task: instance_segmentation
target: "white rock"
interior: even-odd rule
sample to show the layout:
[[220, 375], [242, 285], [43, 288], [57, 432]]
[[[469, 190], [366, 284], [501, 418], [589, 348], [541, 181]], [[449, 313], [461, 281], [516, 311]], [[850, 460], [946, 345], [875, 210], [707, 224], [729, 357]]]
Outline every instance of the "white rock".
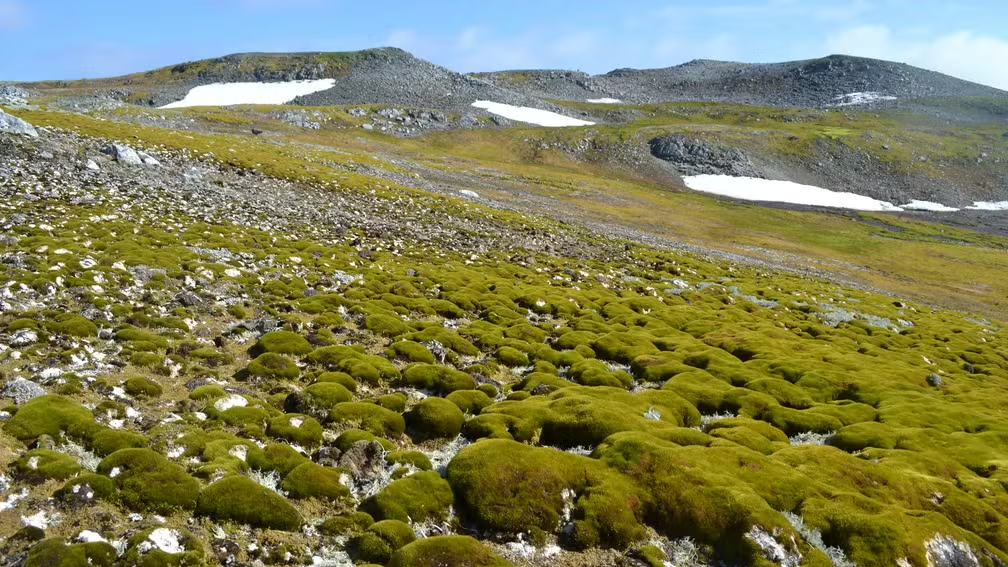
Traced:
[[181, 553], [185, 551], [179, 540], [180, 535], [178, 531], [167, 528], [157, 528], [150, 533], [147, 541], [159, 550], [163, 552], [172, 554]]
[[105, 538], [96, 532], [89, 530], [83, 530], [75, 537], [76, 541], [85, 543], [108, 542]]
[[224, 398], [217, 400], [214, 404], [215, 409], [219, 411], [225, 411], [233, 407], [244, 407], [248, 405], [248, 401], [243, 396], [236, 394], [232, 394]]
[[49, 526], [50, 518], [46, 515], [45, 511], [40, 510], [36, 514], [29, 516], [22, 516], [21, 519], [22, 523], [26, 526], [33, 526], [44, 530]]

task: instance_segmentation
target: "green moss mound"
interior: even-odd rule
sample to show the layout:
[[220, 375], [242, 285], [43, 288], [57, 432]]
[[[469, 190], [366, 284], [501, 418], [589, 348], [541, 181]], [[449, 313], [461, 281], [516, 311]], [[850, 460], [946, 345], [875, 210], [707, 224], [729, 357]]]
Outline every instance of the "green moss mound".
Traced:
[[200, 482], [187, 474], [185, 470], [152, 450], [144, 448], [134, 448], [116, 451], [101, 461], [97, 468], [97, 473], [111, 477], [117, 488], [116, 498], [125, 507], [131, 510], [141, 510], [164, 514], [179, 510], [193, 510], [200, 492]]
[[358, 534], [362, 532], [374, 523], [374, 519], [370, 515], [365, 512], [354, 512], [349, 514], [334, 516], [326, 519], [319, 527], [319, 531], [325, 535], [338, 536], [350, 534]]
[[333, 446], [341, 451], [346, 451], [355, 443], [363, 441], [377, 441], [384, 447], [386, 451], [392, 451], [397, 447], [395, 443], [380, 437], [371, 432], [358, 429], [348, 429], [339, 435], [333, 445]]
[[398, 451], [392, 451], [386, 454], [386, 461], [393, 464], [406, 465], [410, 465], [422, 471], [429, 471], [434, 469], [430, 460], [423, 452], [412, 450], [400, 450]]
[[49, 538], [34, 544], [28, 552], [24, 565], [30, 567], [111, 567], [116, 564], [118, 553], [112, 545], [103, 542], [68, 544], [61, 538]]
[[229, 521], [256, 527], [288, 531], [295, 531], [301, 528], [302, 519], [299, 513], [285, 498], [244, 476], [230, 476], [222, 479], [206, 487], [200, 495], [196, 510], [197, 514], [206, 516], [216, 521]]
[[37, 482], [47, 479], [67, 480], [83, 469], [73, 458], [68, 455], [54, 451], [43, 449], [36, 449], [29, 452], [15, 462], [15, 468], [21, 477]]
[[87, 338], [96, 337], [98, 332], [97, 326], [89, 320], [77, 314], [63, 314], [58, 316], [54, 319], [46, 322], [46, 327], [50, 332], [82, 338]]
[[481, 542], [469, 536], [435, 536], [409, 543], [393, 553], [388, 563], [388, 567], [510, 567], [511, 563], [499, 556]]
[[289, 497], [297, 499], [312, 498], [322, 500], [337, 501], [348, 498], [350, 494], [349, 489], [340, 482], [341, 475], [347, 473], [343, 470], [319, 465], [311, 462], [306, 462], [293, 469], [284, 479], [280, 487], [288, 493]]
[[266, 352], [261, 354], [251, 361], [247, 367], [247, 371], [250, 378], [268, 380], [295, 380], [300, 374], [300, 370], [294, 362], [285, 356], [281, 354], [273, 352]]
[[318, 382], [307, 387], [303, 390], [289, 394], [284, 401], [284, 410], [289, 413], [301, 413], [310, 415], [318, 419], [326, 419], [330, 411], [338, 404], [351, 401], [353, 396], [349, 390], [340, 383], [332, 382]]
[[442, 398], [428, 397], [416, 404], [404, 417], [411, 438], [416, 442], [421, 442], [428, 439], [439, 438], [454, 438], [459, 434], [465, 421], [465, 417], [461, 410], [453, 403]]
[[396, 520], [384, 520], [369, 526], [363, 535], [356, 539], [353, 544], [357, 558], [362, 561], [383, 564], [387, 563], [395, 551], [412, 542], [416, 539], [412, 529], [409, 524]]
[[27, 444], [34, 442], [40, 435], [47, 435], [58, 439], [63, 431], [70, 437], [83, 438], [89, 435], [97, 426], [90, 411], [71, 399], [56, 395], [45, 395], [33, 399], [24, 404], [3, 426], [5, 432]]
[[350, 375], [343, 372], [323, 372], [316, 377], [315, 382], [320, 383], [330, 382], [339, 384], [345, 387], [351, 393], [357, 391], [358, 384]]
[[306, 447], [318, 447], [322, 441], [323, 429], [320, 423], [310, 416], [299, 414], [285, 414], [272, 419], [267, 427], [266, 434], [275, 439], [280, 439]]
[[401, 384], [430, 391], [439, 395], [446, 395], [457, 390], [476, 390], [476, 382], [469, 374], [444, 366], [425, 364], [416, 364], [403, 371]]
[[494, 358], [503, 365], [511, 367], [525, 366], [528, 365], [529, 361], [527, 354], [513, 347], [503, 346], [498, 349], [494, 354]]
[[299, 334], [289, 331], [280, 330], [264, 334], [250, 350], [250, 354], [254, 356], [258, 356], [264, 353], [273, 353], [295, 355], [306, 355], [312, 352], [313, 348], [309, 342]]
[[349, 425], [355, 425], [362, 429], [383, 437], [398, 437], [404, 433], [406, 425], [402, 415], [372, 403], [360, 402], [348, 402], [337, 404], [330, 412], [328, 418], [330, 422]]
[[123, 387], [125, 392], [132, 396], [140, 398], [158, 398], [163, 394], [163, 390], [162, 386], [150, 378], [142, 377], [132, 377], [127, 379]]
[[399, 358], [410, 362], [430, 364], [434, 364], [436, 361], [432, 353], [423, 345], [414, 341], [399, 341], [392, 344], [386, 351], [390, 358]]
[[249, 450], [246, 457], [248, 465], [253, 468], [265, 471], [277, 471], [281, 476], [285, 476], [303, 463], [310, 462], [310, 460], [286, 443], [271, 443], [261, 449], [253, 446]]
[[493, 404], [493, 400], [485, 392], [478, 390], [458, 390], [446, 396], [445, 399], [454, 404], [462, 411], [467, 414], [477, 415], [485, 408]]
[[443, 520], [454, 500], [451, 486], [436, 472], [428, 471], [417, 473], [394, 481], [376, 495], [363, 502], [363, 509], [377, 519], [421, 523], [427, 520], [439, 522]]

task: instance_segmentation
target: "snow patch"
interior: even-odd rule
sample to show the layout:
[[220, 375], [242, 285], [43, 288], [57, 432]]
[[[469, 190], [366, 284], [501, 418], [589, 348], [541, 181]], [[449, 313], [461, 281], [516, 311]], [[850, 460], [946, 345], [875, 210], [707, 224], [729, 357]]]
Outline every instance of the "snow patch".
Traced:
[[182, 100], [160, 107], [163, 108], [178, 108], [198, 106], [220, 106], [240, 104], [284, 104], [297, 97], [329, 89], [335, 85], [335, 79], [313, 80], [269, 83], [255, 82], [217, 83], [196, 87], [190, 90]]
[[754, 201], [766, 201], [870, 211], [898, 211], [903, 210], [891, 203], [848, 192], [837, 192], [813, 186], [800, 184], [788, 181], [771, 180], [723, 175], [698, 175], [683, 177], [684, 182], [689, 189], [740, 199]]
[[471, 106], [486, 110], [491, 113], [509, 119], [541, 126], [548, 127], [590, 126], [595, 123], [569, 117], [553, 112], [527, 107], [522, 107], [488, 101], [475, 101]]
[[990, 202], [981, 201], [979, 202], [974, 202], [972, 206], [967, 207], [967, 209], [976, 210], [999, 211], [1008, 210], [1008, 201]]
[[597, 99], [588, 99], [585, 101], [589, 103], [602, 104], [618, 104], [623, 102], [619, 99], [611, 98], [599, 98]]
[[940, 203], [918, 200], [913, 200], [908, 203], [900, 206], [902, 208], [906, 210], [928, 211], [941, 212], [952, 212], [959, 211], [960, 209], [944, 205]]
[[834, 97], [835, 102], [833, 106], [839, 107], [869, 104], [880, 101], [888, 101], [897, 100], [897, 97], [883, 95], [877, 92], [855, 92]]

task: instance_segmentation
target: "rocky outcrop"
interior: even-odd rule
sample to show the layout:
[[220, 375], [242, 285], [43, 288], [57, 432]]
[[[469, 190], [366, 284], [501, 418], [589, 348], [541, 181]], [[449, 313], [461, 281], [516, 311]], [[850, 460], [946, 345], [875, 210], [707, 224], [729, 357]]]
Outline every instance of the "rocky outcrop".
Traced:
[[7, 114], [0, 108], [0, 132], [11, 134], [20, 135], [36, 138], [40, 135], [32, 125], [20, 118]]
[[715, 145], [705, 141], [688, 137], [680, 134], [671, 134], [652, 139], [649, 143], [652, 155], [673, 164], [685, 175], [713, 174], [763, 178], [748, 157], [739, 149]]

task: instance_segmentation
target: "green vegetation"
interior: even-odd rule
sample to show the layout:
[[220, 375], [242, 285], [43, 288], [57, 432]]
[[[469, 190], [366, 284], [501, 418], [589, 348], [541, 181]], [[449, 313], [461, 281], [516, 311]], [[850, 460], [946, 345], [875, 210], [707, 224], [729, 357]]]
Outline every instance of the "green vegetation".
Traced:
[[437, 472], [430, 471], [416, 473], [393, 482], [376, 495], [364, 502], [363, 508], [375, 518], [382, 520], [395, 520], [420, 523], [429, 520], [440, 522], [444, 520], [448, 509], [453, 503], [452, 487]]
[[474, 538], [467, 536], [436, 536], [416, 541], [402, 547], [392, 555], [388, 563], [389, 567], [506, 567], [512, 565]]
[[278, 494], [243, 476], [229, 476], [217, 481], [205, 488], [199, 496], [199, 501], [196, 510], [197, 514], [207, 516], [216, 521], [229, 521], [258, 527], [289, 531], [295, 531], [301, 527], [302, 521], [300, 514], [288, 501]]
[[322, 500], [338, 501], [350, 497], [350, 490], [340, 482], [340, 476], [346, 471], [307, 462], [300, 465], [287, 474], [281, 485], [282, 489], [288, 492], [290, 498], [314, 498]]
[[358, 558], [363, 561], [384, 564], [388, 563], [393, 553], [409, 543], [413, 542], [416, 538], [409, 524], [396, 520], [384, 520], [373, 524], [366, 529], [365, 533], [354, 542]]
[[257, 356], [264, 353], [272, 353], [296, 355], [305, 355], [312, 352], [313, 348], [305, 338], [296, 333], [289, 331], [273, 331], [262, 336], [254, 346], [250, 349], [250, 353]]
[[26, 567], [84, 567], [92, 565], [96, 567], [111, 567], [117, 563], [117, 551], [112, 545], [102, 542], [68, 544], [61, 538], [48, 538], [34, 545], [29, 552], [25, 563]]
[[178, 510], [193, 510], [200, 492], [200, 482], [187, 474], [185, 470], [151, 449], [139, 448], [117, 450], [98, 464], [97, 473], [112, 477], [117, 489], [115, 497], [120, 504], [131, 510], [144, 510], [163, 514]]
[[441, 398], [431, 397], [422, 400], [405, 414], [405, 421], [410, 435], [416, 443], [433, 438], [453, 438], [459, 434], [465, 421], [465, 417], [461, 410], [452, 402]]

